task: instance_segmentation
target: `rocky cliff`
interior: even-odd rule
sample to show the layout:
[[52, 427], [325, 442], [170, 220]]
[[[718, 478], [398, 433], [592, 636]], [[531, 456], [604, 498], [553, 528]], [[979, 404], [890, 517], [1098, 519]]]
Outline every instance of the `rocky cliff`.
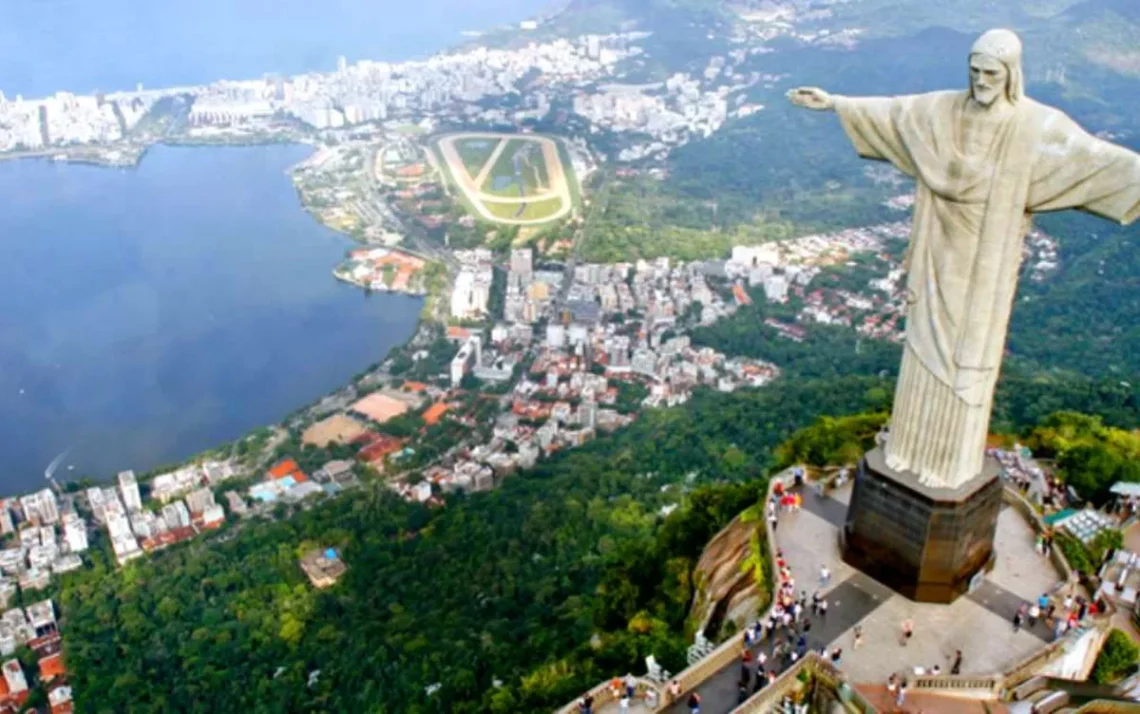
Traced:
[[[733, 631], [739, 630], [746, 624], [754, 620], [758, 613], [767, 607], [770, 597], [764, 585], [755, 583], [751, 573], [744, 572], [741, 567], [750, 557], [750, 542], [757, 528], [763, 528], [763, 521], [746, 522], [739, 516], [718, 533], [706, 546], [694, 570], [694, 581], [698, 587], [690, 615], [691, 621], [699, 624], [697, 631], [703, 630], [710, 639], [716, 638], [729, 621], [734, 623]], [[766, 547], [761, 532], [761, 545]]]

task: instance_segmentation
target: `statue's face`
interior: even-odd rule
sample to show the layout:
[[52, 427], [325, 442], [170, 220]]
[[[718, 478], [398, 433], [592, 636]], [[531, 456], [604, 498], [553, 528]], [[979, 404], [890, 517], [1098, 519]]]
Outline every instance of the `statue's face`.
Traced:
[[997, 59], [986, 55], [973, 55], [970, 59], [970, 79], [972, 96], [975, 101], [984, 106], [990, 106], [1001, 97], [1005, 95], [1010, 73], [1004, 64]]

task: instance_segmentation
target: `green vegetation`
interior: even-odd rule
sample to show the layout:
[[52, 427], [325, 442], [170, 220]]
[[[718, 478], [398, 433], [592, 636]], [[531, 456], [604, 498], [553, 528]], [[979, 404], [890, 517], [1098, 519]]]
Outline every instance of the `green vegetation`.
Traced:
[[1140, 432], [1129, 431], [1104, 425], [1101, 418], [1070, 412], [1062, 412], [1050, 416], [1027, 436], [1027, 444], [1042, 456], [1054, 459], [1057, 470], [1067, 484], [1073, 487], [1081, 497], [1099, 504], [1108, 500], [1110, 486], [1119, 481], [1140, 483]]
[[822, 416], [812, 425], [794, 433], [791, 438], [777, 449], [777, 469], [799, 464], [803, 464], [818, 467], [855, 465], [865, 452], [873, 447], [875, 437], [889, 417], [886, 412], [840, 417]]
[[1088, 549], [1078, 540], [1066, 531], [1057, 531], [1054, 537], [1070, 567], [1085, 578], [1095, 575], [1100, 565], [1093, 561]]
[[1124, 631], [1114, 628], [1109, 634], [1095, 662], [1091, 677], [1093, 681], [1099, 684], [1110, 684], [1135, 671], [1140, 660], [1140, 648]]
[[[512, 196], [518, 196], [525, 195], [524, 188], [517, 180], [514, 158], [516, 153], [523, 149], [524, 145], [529, 142], [519, 139], [507, 139], [505, 147], [498, 157], [484, 183], [479, 187], [480, 191], [493, 195]], [[500, 180], [496, 188], [497, 179], [510, 179], [509, 183]]]
[[[65, 644], [79, 706], [90, 712], [207, 711], [218, 700], [237, 710], [283, 711], [548, 711], [606, 676], [636, 668], [650, 652], [677, 671], [682, 665], [691, 568], [708, 538], [763, 493], [765, 469], [778, 442], [819, 413], [846, 413], [866, 408], [867, 380], [852, 378], [729, 395], [699, 393], [685, 409], [654, 411], [629, 428], [506, 481], [494, 492], [451, 498], [446, 509], [430, 511], [369, 486], [297, 514], [288, 522], [248, 523], [230, 540], [172, 550], [115, 572], [103, 561], [66, 582], [60, 604], [69, 629]], [[313, 591], [296, 565], [297, 555], [314, 544], [340, 547], [350, 571], [329, 591]], [[697, 489], [686, 494], [678, 487], [688, 474], [697, 474]], [[683, 507], [662, 520], [658, 508], [679, 501]], [[436, 681], [443, 688], [430, 698], [423, 689]], [[309, 672], [322, 670], [314, 686], [307, 686]]]
[[484, 139], [468, 138], [455, 141], [454, 145], [469, 175], [473, 178], [477, 176], [493, 153], [499, 141], [492, 139]]
[[487, 201], [483, 204], [491, 214], [499, 218], [510, 220], [541, 220], [551, 218], [562, 208], [562, 198], [557, 197], [522, 204], [514, 203], [499, 203]]

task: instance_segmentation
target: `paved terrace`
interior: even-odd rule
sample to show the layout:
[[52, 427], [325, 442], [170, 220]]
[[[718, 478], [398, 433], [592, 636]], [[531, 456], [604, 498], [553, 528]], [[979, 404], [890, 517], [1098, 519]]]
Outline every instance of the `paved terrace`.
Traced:
[[[824, 593], [829, 605], [826, 618], [813, 618], [808, 638], [808, 648], [839, 646], [844, 651], [840, 667], [852, 681], [879, 685], [893, 672], [911, 672], [917, 665], [928, 669], [937, 663], [948, 674], [956, 648], [963, 651], [962, 675], [998, 672], [1008, 669], [1052, 640], [1052, 633], [1043, 623], [1014, 633], [1011, 619], [1020, 605], [1056, 588], [1062, 579], [1049, 560], [1035, 552], [1033, 530], [1020, 514], [1006, 505], [1000, 513], [996, 538], [997, 563], [981, 587], [948, 606], [912, 602], [842, 562], [837, 539], [851, 493], [851, 485], [829, 496], [818, 497], [812, 489], [805, 489], [803, 511], [781, 515], [775, 538], [793, 572], [797, 591], [807, 590], [810, 595], [819, 588], [820, 566], [826, 564], [833, 574]], [[738, 658], [699, 685], [703, 714], [724, 714], [737, 706], [741, 670]], [[915, 624], [915, 632], [907, 646], [900, 644], [901, 622], [909, 617]], [[863, 645], [854, 651], [852, 629], [857, 623], [863, 627]], [[687, 714], [686, 695], [668, 711]], [[768, 643], [757, 647], [770, 652]]]

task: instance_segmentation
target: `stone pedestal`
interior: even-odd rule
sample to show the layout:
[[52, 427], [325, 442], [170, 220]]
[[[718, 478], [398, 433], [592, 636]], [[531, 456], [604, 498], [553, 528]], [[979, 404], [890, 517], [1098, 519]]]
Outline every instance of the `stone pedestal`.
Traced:
[[969, 589], [994, 562], [993, 541], [1002, 501], [999, 464], [989, 456], [979, 476], [956, 489], [942, 489], [923, 486], [915, 474], [895, 471], [886, 466], [883, 448], [877, 447], [865, 455], [857, 474], [842, 534], [842, 555], [844, 561], [907, 597], [920, 602], [950, 603]]

